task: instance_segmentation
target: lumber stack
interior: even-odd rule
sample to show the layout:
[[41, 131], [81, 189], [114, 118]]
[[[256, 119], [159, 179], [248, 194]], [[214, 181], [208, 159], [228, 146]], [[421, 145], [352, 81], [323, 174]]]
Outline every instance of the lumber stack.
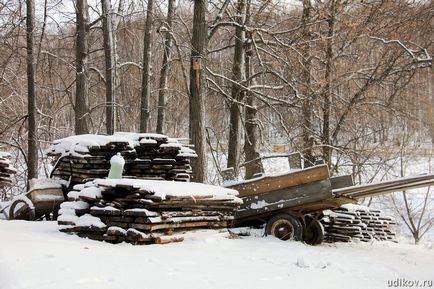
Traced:
[[367, 242], [373, 240], [385, 241], [386, 240], [394, 240], [395, 236], [395, 227], [396, 223], [394, 219], [390, 217], [383, 216], [380, 210], [371, 209], [367, 207], [351, 204], [347, 204], [337, 209], [324, 211], [324, 216], [321, 221], [324, 227], [325, 233], [324, 241], [329, 242], [339, 242], [362, 241]]
[[126, 179], [113, 180], [103, 179], [97, 179], [92, 182], [75, 186], [73, 191], [68, 193], [68, 201], [61, 204], [58, 221], [61, 231], [76, 234], [82, 237], [115, 243], [124, 242], [139, 244], [168, 243], [182, 240], [181, 232], [197, 229], [210, 228], [226, 228], [233, 219], [233, 213], [235, 209], [242, 201], [235, 195], [239, 194], [234, 190], [204, 184], [169, 181]]
[[176, 140], [160, 134], [118, 133], [110, 136], [94, 135], [81, 135], [69, 137], [55, 141], [45, 153], [53, 158], [54, 170], [52, 175], [69, 181], [70, 177], [73, 184], [79, 184], [94, 179], [107, 177], [110, 167], [110, 158], [118, 153], [122, 155], [125, 160], [124, 173], [125, 177], [145, 179], [185, 181], [189, 181], [192, 171], [190, 164], [190, 158], [196, 156], [195, 152], [182, 144]]
[[12, 182], [12, 177], [16, 172], [15, 168], [11, 167], [10, 161], [11, 155], [8, 153], [0, 152], [0, 187], [2, 187], [9, 186]]

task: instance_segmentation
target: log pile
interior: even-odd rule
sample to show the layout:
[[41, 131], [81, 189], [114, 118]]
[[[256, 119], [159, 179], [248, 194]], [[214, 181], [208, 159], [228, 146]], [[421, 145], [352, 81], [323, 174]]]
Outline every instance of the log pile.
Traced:
[[324, 216], [321, 221], [325, 231], [324, 242], [339, 242], [362, 241], [367, 242], [373, 240], [378, 240], [383, 241], [387, 240], [392, 241], [395, 237], [395, 227], [396, 223], [394, 219], [390, 217], [383, 216], [380, 210], [371, 209], [367, 207], [357, 205], [347, 204], [337, 209], [324, 211]]
[[195, 152], [174, 139], [171, 139], [164, 135], [157, 134], [121, 133], [117, 133], [111, 136], [93, 135], [81, 135], [69, 137], [55, 141], [46, 152], [47, 156], [53, 157], [54, 170], [52, 175], [65, 180], [71, 179], [72, 184], [79, 184], [94, 179], [107, 177], [110, 167], [110, 158], [120, 152], [125, 160], [124, 177], [147, 179], [184, 181], [189, 181], [192, 171], [190, 164], [190, 158], [196, 156]]
[[12, 182], [12, 177], [16, 172], [15, 168], [11, 167], [10, 161], [11, 155], [8, 153], [0, 152], [0, 186], [1, 188], [7, 186], [9, 186]]
[[97, 179], [92, 182], [75, 186], [74, 191], [68, 192], [68, 201], [61, 204], [58, 221], [61, 231], [76, 234], [82, 237], [114, 243], [125, 242], [136, 244], [143, 244], [164, 243], [182, 241], [181, 232], [195, 229], [208, 228], [226, 228], [233, 219], [233, 211], [242, 201], [237, 196], [237, 192], [233, 190], [204, 184], [169, 181], [141, 180], [132, 179]]

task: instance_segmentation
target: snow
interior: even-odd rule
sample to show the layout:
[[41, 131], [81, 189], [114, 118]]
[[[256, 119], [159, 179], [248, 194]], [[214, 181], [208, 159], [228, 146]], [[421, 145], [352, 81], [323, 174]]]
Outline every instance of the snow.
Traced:
[[256, 203], [252, 203], [250, 206], [251, 209], [259, 209], [267, 206], [268, 205], [270, 204], [266, 202], [267, 201], [262, 200], [260, 201], [259, 201]]
[[12, 203], [18, 200], [20, 200], [26, 203], [27, 205], [30, 209], [34, 209], [35, 208], [34, 205], [30, 199], [24, 194], [16, 196], [15, 196], [12, 201]]
[[70, 214], [63, 214], [58, 217], [58, 222], [70, 223], [71, 224], [76, 224], [78, 217], [74, 215]]
[[55, 189], [62, 188], [62, 184], [66, 184], [66, 181], [64, 180], [52, 179], [45, 178], [43, 179], [31, 179], [30, 182], [30, 186], [31, 190], [38, 190], [51, 189]]
[[114, 234], [118, 234], [124, 236], [126, 236], [127, 232], [125, 229], [118, 227], [114, 226], [107, 228], [107, 234], [113, 235]]
[[151, 180], [129, 179], [120, 179], [116, 180], [108, 179], [97, 179], [93, 182], [98, 185], [105, 186], [128, 185], [143, 190], [154, 192], [154, 195], [165, 199], [168, 197], [208, 197], [215, 200], [224, 200], [229, 199], [236, 203], [242, 203], [241, 199], [237, 198], [238, 193], [236, 190], [224, 188], [222, 187], [198, 183]]
[[165, 135], [160, 134], [146, 133], [118, 132], [112, 135], [100, 135], [88, 134], [71, 136], [54, 141], [52, 145], [45, 151], [46, 154], [50, 153], [63, 156], [68, 156], [81, 157], [88, 156], [90, 152], [88, 148], [95, 147], [104, 146], [112, 142], [127, 143], [130, 150], [134, 150], [134, 147], [140, 146], [140, 144], [158, 144], [157, 139], [169, 143], [165, 144], [161, 144], [160, 147], [175, 148], [180, 149], [178, 156], [181, 157], [197, 157], [195, 151], [182, 145], [177, 139], [169, 138]]
[[124, 211], [125, 214], [132, 213], [134, 214], [135, 213], [138, 215], [144, 216], [153, 217], [159, 216], [159, 214], [155, 212], [147, 210], [147, 209], [138, 208], [134, 208], [132, 209], [128, 209]]
[[181, 149], [182, 147], [183, 146], [179, 143], [168, 143], [166, 144], [162, 144], [161, 143], [160, 148], [172, 148]]
[[10, 158], [13, 156], [9, 153], [5, 152], [0, 152], [0, 158]]
[[5, 202], [0, 202], [0, 220], [7, 220], [8, 218], [8, 208], [10, 207], [11, 203], [10, 201], [3, 201]]
[[178, 157], [194, 157], [192, 158], [198, 157], [198, 156], [194, 150], [187, 147], [183, 146], [178, 154]]
[[[95, 187], [87, 187], [83, 189], [82, 189], [78, 195], [80, 197], [82, 197], [92, 199], [98, 199], [102, 198], [101, 191], [99, 188]], [[115, 181], [117, 181], [116, 179]]]
[[106, 226], [101, 220], [100, 218], [93, 216], [89, 214], [84, 214], [86, 215], [81, 216], [75, 221], [75, 225], [79, 227], [92, 227], [105, 228]]
[[76, 156], [82, 156], [89, 153], [89, 147], [95, 147], [104, 146], [111, 142], [124, 142], [129, 143], [130, 147], [133, 148], [133, 146], [129, 139], [121, 136], [109, 136], [103, 135], [86, 134], [80, 135], [71, 136], [55, 141], [49, 148], [46, 152], [49, 152], [59, 154], [63, 156], [67, 155]]
[[81, 201], [71, 201], [67, 202], [63, 202], [60, 206], [61, 209], [76, 209], [81, 210], [89, 208], [89, 204], [87, 202]]
[[361, 205], [353, 204], [345, 204], [340, 206], [348, 211], [348, 212], [355, 213], [359, 211], [360, 212], [368, 212], [370, 211], [369, 207]]
[[111, 206], [106, 206], [101, 208], [99, 207], [94, 206], [90, 208], [92, 209], [90, 210], [97, 211], [108, 211], [119, 212], [120, 210]]
[[159, 143], [155, 140], [151, 139], [145, 139], [145, 138], [141, 140], [140, 143], [141, 144], [156, 144]]
[[85, 239], [59, 232], [57, 223], [51, 222], [0, 221], [0, 289], [67, 289], [86, 288], [99, 289], [142, 288], [146, 283], [146, 288], [209, 289], [227, 289], [300, 288], [345, 289], [388, 288], [388, 282], [401, 278], [424, 281], [433, 279], [432, 270], [434, 266], [434, 244], [411, 245], [386, 242], [325, 244], [313, 247], [297, 242], [284, 242], [271, 237], [249, 236], [230, 239], [227, 231], [204, 231], [186, 234], [183, 242], [164, 245], [135, 246], [125, 243], [116, 245]]

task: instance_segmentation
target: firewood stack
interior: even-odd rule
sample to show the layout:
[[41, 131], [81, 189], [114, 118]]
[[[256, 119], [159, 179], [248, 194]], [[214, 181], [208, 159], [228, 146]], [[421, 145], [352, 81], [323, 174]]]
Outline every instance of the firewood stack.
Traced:
[[233, 211], [243, 201], [235, 196], [239, 193], [234, 190], [204, 184], [169, 181], [126, 179], [97, 179], [82, 185], [76, 185], [68, 195], [68, 201], [63, 203], [59, 212], [58, 224], [61, 225], [61, 232], [74, 233], [82, 237], [115, 243], [126, 242], [137, 244], [166, 243], [183, 240], [179, 232], [203, 228], [225, 228], [233, 219]]
[[160, 134], [117, 133], [111, 136], [93, 135], [81, 135], [69, 137], [55, 141], [51, 147], [47, 150], [47, 156], [54, 157], [53, 162], [55, 168], [52, 175], [69, 181], [70, 176], [72, 184], [79, 184], [94, 179], [107, 177], [110, 167], [110, 161], [111, 157], [119, 153], [125, 158], [124, 177], [147, 179], [185, 181], [189, 181], [192, 170], [190, 163], [190, 157], [197, 157], [194, 151], [183, 145], [176, 140]]
[[387, 240], [394, 240], [395, 236], [395, 227], [396, 223], [394, 219], [390, 217], [383, 216], [380, 210], [371, 209], [367, 207], [363, 206], [347, 204], [337, 209], [324, 211], [324, 216], [321, 221], [325, 230], [325, 236], [324, 240], [327, 242], [339, 242], [362, 241], [367, 242], [373, 240], [378, 240], [382, 241]]
[[0, 152], [0, 188], [2, 188], [6, 186], [9, 186], [12, 182], [12, 177], [16, 172], [15, 168], [11, 167], [10, 161], [11, 155], [8, 153]]

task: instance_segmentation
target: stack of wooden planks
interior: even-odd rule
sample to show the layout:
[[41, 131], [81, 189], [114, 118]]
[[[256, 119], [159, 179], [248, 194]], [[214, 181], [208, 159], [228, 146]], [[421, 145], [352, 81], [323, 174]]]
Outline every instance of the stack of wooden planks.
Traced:
[[362, 241], [367, 242], [373, 240], [378, 240], [382, 241], [387, 240], [394, 240], [395, 236], [395, 227], [396, 223], [394, 219], [390, 217], [383, 216], [380, 210], [371, 209], [367, 207], [358, 205], [348, 204], [336, 209], [324, 211], [324, 216], [321, 221], [325, 230], [325, 235], [324, 240], [327, 242], [339, 242]]
[[194, 151], [183, 145], [176, 140], [161, 134], [117, 133], [111, 136], [93, 135], [81, 135], [69, 137], [55, 141], [47, 151], [47, 155], [54, 157], [53, 161], [54, 169], [52, 175], [67, 180], [71, 179], [71, 183], [76, 184], [83, 183], [90, 180], [107, 177], [110, 167], [110, 158], [118, 153], [122, 155], [125, 160], [124, 176], [132, 178], [163, 180], [189, 181], [192, 171], [190, 164], [190, 158], [196, 156]]
[[16, 172], [15, 168], [11, 167], [10, 161], [11, 155], [8, 153], [0, 152], [0, 187], [2, 187], [9, 186], [12, 182], [12, 177]]
[[137, 244], [167, 243], [182, 240], [181, 232], [195, 229], [208, 228], [226, 228], [233, 219], [233, 213], [235, 209], [242, 201], [237, 196], [237, 192], [233, 190], [204, 184], [169, 181], [126, 179], [115, 180], [103, 179], [97, 179], [92, 182], [82, 185], [76, 185], [68, 195], [69, 200], [61, 205], [58, 222], [63, 232], [74, 233], [82, 237], [115, 243], [126, 242]]

